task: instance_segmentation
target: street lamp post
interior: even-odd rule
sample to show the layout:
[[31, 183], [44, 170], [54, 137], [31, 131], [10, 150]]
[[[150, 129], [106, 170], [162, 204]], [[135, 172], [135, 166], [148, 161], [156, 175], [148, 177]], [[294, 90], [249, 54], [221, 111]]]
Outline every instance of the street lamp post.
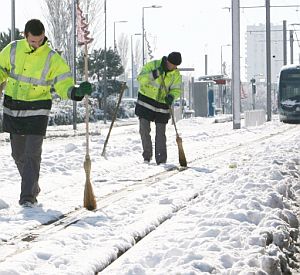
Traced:
[[116, 23], [126, 23], [129, 21], [120, 20], [122, 21], [114, 21], [114, 29], [113, 33], [114, 37], [114, 51], [117, 51], [116, 39], [115, 35], [116, 31]]
[[155, 5], [151, 5], [153, 6], [142, 7], [142, 63], [144, 66], [145, 62], [145, 42], [144, 44], [145, 38], [145, 34], [144, 17], [144, 9], [149, 8], [162, 8], [162, 6]]
[[106, 0], [104, 2], [104, 26], [105, 24], [104, 30], [105, 28], [104, 37], [104, 72], [103, 79], [104, 77], [103, 98], [103, 107], [104, 111], [103, 118], [104, 124], [106, 124], [107, 108], [107, 52], [106, 54], [107, 48], [106, 49], [107, 40], [106, 42], [107, 36], [107, 17], [106, 4]]
[[131, 37], [131, 77], [132, 81], [131, 86], [131, 97], [135, 96], [134, 95], [134, 65], [133, 50], [133, 43], [132, 39], [134, 37], [132, 36], [141, 35], [141, 33], [134, 33], [136, 34], [132, 34]]
[[[77, 39], [76, 34], [76, 18], [77, 4], [77, 0], [73, 0], [72, 7], [72, 63], [71, 61], [72, 67], [72, 75], [75, 82], [76, 84], [76, 43]], [[77, 130], [77, 124], [76, 120], [77, 116], [77, 103], [74, 99], [73, 101], [73, 130]]]
[[15, 0], [11, 0], [11, 41], [14, 41], [15, 39]]
[[231, 44], [224, 44], [226, 45], [221, 45], [221, 65], [220, 69], [221, 75], [222, 75], [224, 71], [223, 68], [223, 57], [222, 48], [226, 46], [231, 46]]

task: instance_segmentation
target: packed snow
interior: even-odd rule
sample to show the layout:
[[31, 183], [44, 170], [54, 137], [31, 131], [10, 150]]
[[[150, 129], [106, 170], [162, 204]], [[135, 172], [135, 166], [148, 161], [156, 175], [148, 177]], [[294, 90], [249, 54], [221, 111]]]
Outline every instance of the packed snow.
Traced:
[[[76, 131], [72, 130], [72, 126], [49, 126], [43, 147], [40, 181], [41, 192], [38, 198], [39, 204], [33, 208], [22, 208], [18, 203], [20, 188], [20, 178], [11, 155], [8, 133], [0, 134], [1, 183], [0, 188], [0, 274], [140, 274], [288, 274], [297, 272], [297, 241], [299, 224], [297, 216], [300, 191], [300, 136], [299, 125], [281, 123], [275, 115], [272, 120], [260, 126], [247, 128], [242, 124], [241, 129], [233, 129], [232, 122], [216, 123], [214, 118], [191, 118], [178, 121], [177, 126], [183, 141], [183, 147], [188, 163], [188, 169], [178, 169], [178, 154], [174, 126], [170, 123], [167, 128], [168, 162], [158, 167], [153, 159], [150, 164], [144, 163], [141, 155], [142, 151], [137, 118], [116, 121], [108, 142], [105, 157], [101, 155], [110, 123], [96, 122], [90, 124], [90, 153], [92, 164], [91, 179], [98, 206], [97, 211], [89, 211], [83, 208], [83, 192], [86, 179], [83, 164], [86, 152], [85, 125], [80, 123]], [[54, 221], [68, 215], [75, 219], [66, 226]], [[152, 138], [156, 132], [152, 123]]]

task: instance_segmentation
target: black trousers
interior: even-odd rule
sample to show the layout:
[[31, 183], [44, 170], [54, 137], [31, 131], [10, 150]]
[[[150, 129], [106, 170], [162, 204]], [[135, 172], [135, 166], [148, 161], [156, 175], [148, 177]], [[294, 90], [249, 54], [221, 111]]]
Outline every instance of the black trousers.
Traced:
[[26, 201], [32, 202], [33, 203], [37, 201], [36, 198], [40, 192], [40, 188], [38, 183], [39, 177], [41, 158], [42, 151], [43, 135], [23, 135], [11, 134], [10, 136], [12, 152], [12, 156], [17, 166], [19, 173], [21, 177], [21, 190], [19, 203], [22, 204]]

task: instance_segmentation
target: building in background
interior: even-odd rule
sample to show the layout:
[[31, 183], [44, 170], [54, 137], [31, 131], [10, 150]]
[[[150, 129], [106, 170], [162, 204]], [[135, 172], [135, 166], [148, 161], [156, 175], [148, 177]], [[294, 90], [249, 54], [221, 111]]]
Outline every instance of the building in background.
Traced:
[[[256, 82], [266, 82], [266, 39], [265, 24], [260, 24], [258, 25], [251, 25], [247, 26], [246, 39], [246, 78], [247, 82], [250, 82], [252, 78], [256, 79]], [[276, 84], [278, 79], [280, 70], [283, 65], [283, 25], [275, 25], [271, 24], [271, 82]]]

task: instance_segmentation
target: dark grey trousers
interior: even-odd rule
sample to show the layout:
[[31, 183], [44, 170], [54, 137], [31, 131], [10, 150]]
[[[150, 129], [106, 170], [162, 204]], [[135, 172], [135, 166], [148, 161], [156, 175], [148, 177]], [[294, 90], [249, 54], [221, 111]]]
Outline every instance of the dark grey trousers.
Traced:
[[[155, 144], [155, 159], [157, 164], [164, 163], [167, 161], [166, 137], [165, 133], [166, 129], [166, 124], [162, 123], [157, 123], [155, 122], [156, 127]], [[142, 142], [143, 152], [143, 156], [144, 160], [149, 161], [151, 160], [152, 156], [152, 142], [150, 132], [151, 132], [150, 121], [143, 118], [140, 118], [140, 126], [139, 130]]]
[[10, 137], [11, 140], [12, 156], [15, 161], [21, 177], [21, 190], [19, 203], [21, 204], [25, 202], [25, 201], [29, 201], [33, 203], [37, 201], [36, 198], [40, 192], [40, 188], [38, 183], [39, 177], [42, 150], [43, 136], [37, 135], [23, 135], [11, 134]]

